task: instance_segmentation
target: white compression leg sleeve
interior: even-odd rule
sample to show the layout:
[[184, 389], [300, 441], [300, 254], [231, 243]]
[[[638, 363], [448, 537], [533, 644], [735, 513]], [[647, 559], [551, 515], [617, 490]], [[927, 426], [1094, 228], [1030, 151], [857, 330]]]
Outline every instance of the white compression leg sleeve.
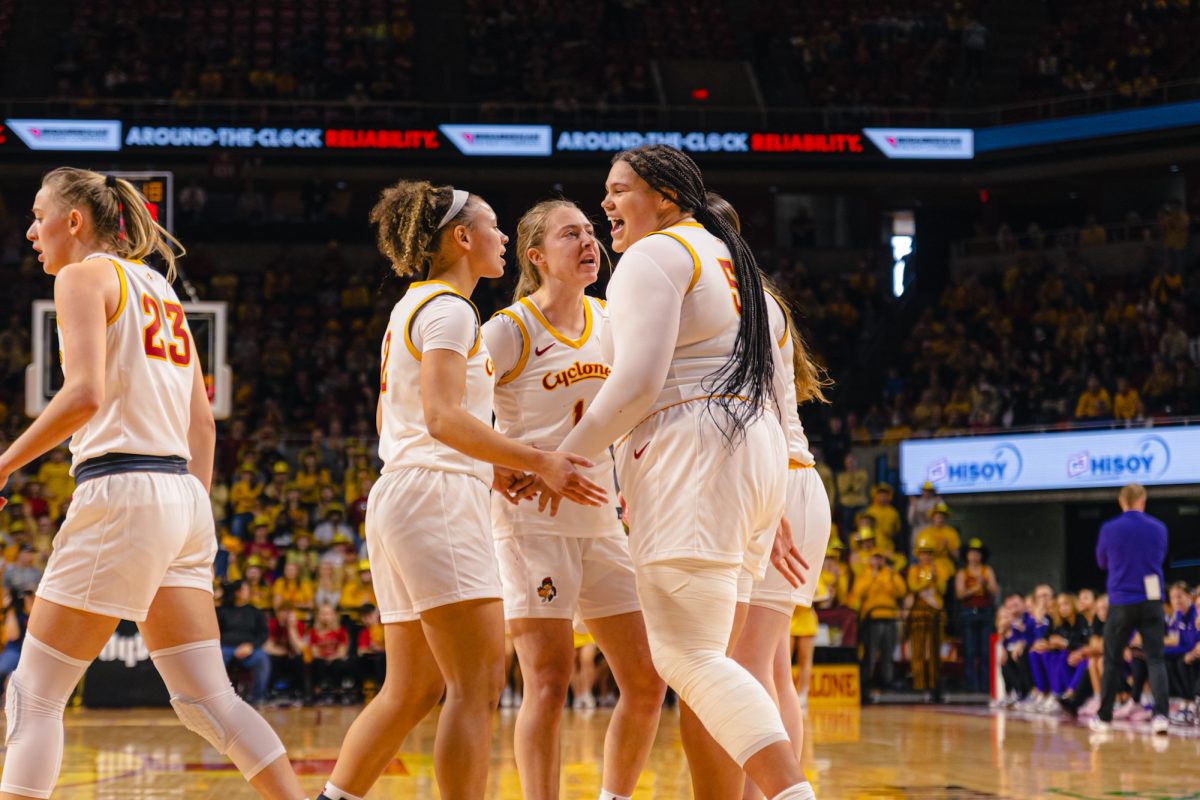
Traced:
[[6, 741], [7, 747], [0, 791], [41, 798], [49, 798], [59, 775], [63, 753], [63, 713], [67, 702], [90, 662], [72, 658], [50, 647], [27, 632], [18, 666], [10, 680], [6, 701], [7, 729]]
[[227, 755], [248, 781], [286, 752], [278, 736], [266, 721], [236, 694], [227, 676], [218, 640], [206, 640], [154, 651], [150, 655], [170, 694], [172, 705], [184, 726], [206, 739], [221, 755]]
[[737, 597], [739, 566], [693, 561], [658, 562], [638, 568], [637, 584], [654, 665], [662, 677], [690, 707], [713, 737], [740, 766], [766, 745], [789, 740], [777, 708], [762, 685], [746, 670], [725, 653], [732, 627]]

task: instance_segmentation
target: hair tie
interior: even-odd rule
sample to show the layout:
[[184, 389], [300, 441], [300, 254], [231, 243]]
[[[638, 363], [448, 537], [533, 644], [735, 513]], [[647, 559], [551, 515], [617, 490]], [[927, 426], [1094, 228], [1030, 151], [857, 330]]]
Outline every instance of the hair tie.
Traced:
[[107, 188], [113, 189], [117, 189], [117, 178], [113, 175], [109, 174], [105, 176], [105, 184]]
[[465, 206], [469, 198], [469, 193], [463, 190], [454, 189], [452, 202], [449, 208], [437, 227], [438, 230], [442, 229], [454, 218], [458, 215]]

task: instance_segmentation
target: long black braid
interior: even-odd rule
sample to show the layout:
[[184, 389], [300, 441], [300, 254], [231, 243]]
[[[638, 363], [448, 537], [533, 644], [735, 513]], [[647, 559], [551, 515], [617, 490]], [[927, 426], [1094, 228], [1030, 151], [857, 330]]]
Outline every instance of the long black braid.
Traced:
[[710, 393], [709, 404], [710, 413], [714, 404], [722, 408], [729, 427], [717, 420], [729, 445], [736, 444], [744, 435], [746, 427], [760, 415], [768, 398], [773, 399], [774, 367], [767, 306], [759, 270], [750, 247], [737, 230], [722, 216], [709, 209], [701, 171], [696, 163], [682, 151], [666, 145], [648, 145], [619, 153], [613, 161], [625, 161], [652, 188], [674, 202], [683, 212], [692, 214], [707, 230], [725, 243], [731, 254], [741, 305], [741, 315], [733, 352], [727, 362], [719, 369], [705, 378], [704, 387]]

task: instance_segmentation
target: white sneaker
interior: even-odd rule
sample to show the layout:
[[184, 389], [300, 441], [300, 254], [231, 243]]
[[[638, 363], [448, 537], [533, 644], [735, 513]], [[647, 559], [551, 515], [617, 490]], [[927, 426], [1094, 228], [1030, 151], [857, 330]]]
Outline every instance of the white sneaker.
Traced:
[[1112, 729], [1111, 723], [1105, 722], [1098, 717], [1093, 717], [1089, 723], [1089, 730], [1095, 733], [1109, 733]]
[[1047, 695], [1041, 702], [1039, 705], [1038, 712], [1045, 714], [1056, 714], [1060, 710], [1060, 706], [1056, 697], [1052, 695]]
[[1086, 718], [1093, 717], [1097, 714], [1101, 702], [1098, 696], [1093, 695], [1079, 710], [1078, 716]]
[[499, 704], [501, 708], [512, 708], [513, 706], [514, 694], [511, 686], [505, 686], [502, 692]]
[[597, 704], [594, 696], [590, 693], [584, 693], [574, 698], [573, 706], [574, 710], [591, 710], [596, 708]]
[[1161, 715], [1155, 715], [1151, 722], [1151, 731], [1156, 735], [1164, 735], [1168, 734], [1170, 726], [1168, 718]]

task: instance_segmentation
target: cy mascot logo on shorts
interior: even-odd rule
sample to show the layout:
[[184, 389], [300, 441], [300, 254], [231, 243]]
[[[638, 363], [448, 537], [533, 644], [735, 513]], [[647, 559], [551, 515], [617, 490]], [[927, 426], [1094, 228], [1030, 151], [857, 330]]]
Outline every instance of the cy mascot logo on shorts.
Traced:
[[545, 577], [537, 589], [537, 593], [543, 604], [549, 604], [557, 595], [557, 590], [551, 577]]

